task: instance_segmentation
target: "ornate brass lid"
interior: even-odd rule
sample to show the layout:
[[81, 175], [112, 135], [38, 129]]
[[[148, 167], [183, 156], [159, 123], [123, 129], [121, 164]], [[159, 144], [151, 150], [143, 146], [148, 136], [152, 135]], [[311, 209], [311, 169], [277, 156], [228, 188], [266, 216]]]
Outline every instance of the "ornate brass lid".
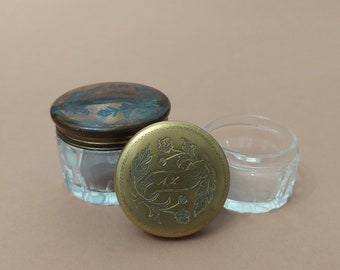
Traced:
[[50, 112], [52, 118], [56, 124], [58, 135], [71, 144], [85, 148], [104, 149], [109, 149], [120, 148], [139, 130], [148, 125], [162, 120], [166, 120], [170, 110], [170, 103], [167, 97], [163, 93], [158, 90], [148, 86], [139, 84], [122, 82], [110, 82], [89, 85], [78, 88], [68, 92], [57, 99], [52, 105]]
[[176, 121], [163, 121], [146, 127], [136, 134], [124, 147], [117, 165], [115, 184], [115, 190], [122, 209], [134, 224], [151, 234], [164, 237], [179, 237], [188, 235], [199, 231], [213, 220], [223, 207], [228, 194], [230, 181], [228, 164], [224, 152], [214, 138], [204, 130], [192, 124]]

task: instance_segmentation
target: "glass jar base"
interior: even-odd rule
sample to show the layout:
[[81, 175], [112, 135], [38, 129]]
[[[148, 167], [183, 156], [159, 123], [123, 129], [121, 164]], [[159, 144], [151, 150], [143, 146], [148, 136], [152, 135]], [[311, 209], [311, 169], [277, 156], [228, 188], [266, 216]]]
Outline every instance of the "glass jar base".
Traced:
[[240, 115], [238, 116], [227, 116], [216, 119], [207, 124], [205, 128], [219, 143], [223, 149], [228, 160], [230, 171], [230, 183], [229, 198], [226, 202], [224, 207], [235, 212], [246, 213], [264, 213], [274, 209], [282, 207], [287, 201], [293, 190], [299, 159], [300, 157], [297, 138], [295, 134], [282, 125], [266, 117], [255, 115]]
[[69, 183], [66, 184], [68, 190], [77, 198], [82, 200], [93, 204], [104, 205], [119, 205], [115, 192], [102, 192], [89, 190], [84, 188], [85, 187], [80, 187], [76, 185], [73, 185]]
[[270, 211], [281, 207], [286, 204], [288, 200], [287, 196], [283, 197], [280, 197], [268, 202], [242, 202], [229, 199], [225, 202], [224, 207], [225, 209], [236, 212], [243, 213], [265, 213]]

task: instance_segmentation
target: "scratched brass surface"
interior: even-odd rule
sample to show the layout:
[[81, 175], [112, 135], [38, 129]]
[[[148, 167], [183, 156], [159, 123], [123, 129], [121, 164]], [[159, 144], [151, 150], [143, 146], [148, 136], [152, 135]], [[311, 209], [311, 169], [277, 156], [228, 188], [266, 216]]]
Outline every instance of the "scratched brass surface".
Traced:
[[202, 229], [214, 219], [222, 208], [229, 190], [229, 170], [228, 163], [224, 154], [218, 143], [204, 130], [192, 124], [176, 121], [165, 121], [148, 126], [136, 134], [125, 147], [117, 164], [115, 188], [121, 207], [133, 223], [145, 231], [158, 236], [169, 237], [179, 237], [194, 233]]

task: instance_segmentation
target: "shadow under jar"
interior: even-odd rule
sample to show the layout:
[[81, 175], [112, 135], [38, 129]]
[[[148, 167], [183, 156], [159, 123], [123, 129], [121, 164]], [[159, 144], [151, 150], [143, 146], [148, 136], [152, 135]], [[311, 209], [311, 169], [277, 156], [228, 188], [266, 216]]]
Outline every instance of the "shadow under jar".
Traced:
[[166, 120], [170, 111], [170, 101], [161, 91], [145, 85], [122, 82], [110, 82], [88, 85], [72, 90], [59, 97], [51, 106], [50, 114], [56, 125], [57, 140], [63, 174], [68, 189], [78, 198], [91, 203], [105, 205], [119, 205], [114, 190], [114, 179], [116, 163], [124, 146], [137, 131], [153, 123]]
[[207, 124], [205, 128], [221, 145], [228, 160], [230, 168], [230, 191], [225, 206], [226, 209], [244, 213], [263, 213], [283, 206], [291, 195], [293, 190], [299, 158], [299, 152], [297, 138], [290, 130], [266, 117], [254, 115], [239, 115], [219, 118]]

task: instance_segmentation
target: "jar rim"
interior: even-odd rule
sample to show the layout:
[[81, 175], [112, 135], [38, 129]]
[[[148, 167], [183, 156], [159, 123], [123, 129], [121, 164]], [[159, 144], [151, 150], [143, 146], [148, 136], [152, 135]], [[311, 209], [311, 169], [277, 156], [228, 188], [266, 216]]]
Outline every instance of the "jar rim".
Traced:
[[259, 115], [246, 115], [241, 114], [237, 115], [225, 115], [214, 119], [206, 124], [204, 128], [210, 133], [212, 133], [218, 129], [223, 128], [235, 126], [254, 127], [259, 128], [263, 130], [272, 131], [279, 135], [284, 136], [289, 139], [289, 143], [284, 147], [279, 150], [265, 153], [253, 153], [233, 150], [223, 146], [223, 150], [228, 154], [231, 155], [237, 159], [245, 161], [251, 163], [259, 163], [268, 160], [283, 157], [292, 153], [296, 152], [295, 156], [299, 157], [298, 141], [297, 137], [293, 131], [289, 128], [265, 116]]

